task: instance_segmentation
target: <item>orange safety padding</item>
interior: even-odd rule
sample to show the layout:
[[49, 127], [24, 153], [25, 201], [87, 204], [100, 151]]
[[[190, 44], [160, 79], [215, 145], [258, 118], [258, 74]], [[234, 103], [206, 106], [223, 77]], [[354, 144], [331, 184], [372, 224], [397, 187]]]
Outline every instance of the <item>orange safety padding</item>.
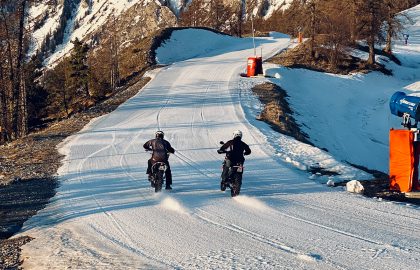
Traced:
[[414, 171], [412, 179], [412, 190], [416, 191], [420, 191], [420, 185], [418, 177], [419, 173], [418, 171], [418, 167], [420, 159], [420, 141], [419, 143], [418, 141], [413, 143], [414, 145]]
[[411, 191], [412, 185], [412, 179], [414, 171], [414, 152], [413, 143], [414, 135], [411, 131], [407, 130], [396, 130], [390, 129], [390, 172], [390, 189], [402, 192], [407, 192]]

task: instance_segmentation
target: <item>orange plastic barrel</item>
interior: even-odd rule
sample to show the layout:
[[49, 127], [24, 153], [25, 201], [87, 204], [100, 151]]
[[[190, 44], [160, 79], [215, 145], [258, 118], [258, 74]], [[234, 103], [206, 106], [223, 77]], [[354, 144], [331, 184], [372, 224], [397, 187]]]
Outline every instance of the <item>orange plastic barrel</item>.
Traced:
[[250, 57], [248, 58], [247, 67], [247, 77], [251, 77], [256, 75], [256, 57]]
[[261, 74], [263, 74], [262, 61], [262, 57], [250, 57], [248, 58], [247, 67], [247, 77], [250, 77], [255, 76]]

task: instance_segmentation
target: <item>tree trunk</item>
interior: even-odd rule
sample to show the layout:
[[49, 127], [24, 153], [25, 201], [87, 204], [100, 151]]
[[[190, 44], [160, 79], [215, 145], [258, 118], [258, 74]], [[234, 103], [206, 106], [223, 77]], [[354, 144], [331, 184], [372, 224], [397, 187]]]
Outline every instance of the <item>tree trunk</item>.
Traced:
[[309, 45], [310, 49], [310, 54], [311, 58], [314, 58], [315, 54], [315, 48], [314, 50], [315, 44], [315, 5], [314, 3], [310, 3], [310, 11], [311, 15], [310, 20], [310, 41]]
[[0, 143], [3, 143], [9, 140], [7, 130], [6, 132], [7, 118], [7, 112], [6, 93], [6, 89], [7, 87], [4, 81], [4, 72], [2, 67], [0, 64], [0, 107], [2, 112], [1, 115], [2, 116], [0, 120]]
[[356, 44], [356, 43], [358, 39], [358, 5], [357, 1], [354, 0], [349, 2], [351, 13], [351, 26], [350, 24], [351, 30], [350, 29], [351, 38], [350, 36], [351, 42], [352, 44]]
[[244, 1], [242, 0], [240, 0], [239, 8], [237, 16], [238, 16], [238, 29], [237, 27], [238, 34], [237, 32], [238, 37], [242, 37], [243, 18], [244, 10]]
[[85, 95], [88, 100], [90, 97], [91, 97], [89, 91], [89, 85], [88, 81], [86, 81], [83, 86], [85, 90]]
[[26, 98], [26, 93], [21, 93], [21, 91], [25, 91], [25, 89], [21, 89], [21, 83], [23, 79], [22, 74], [22, 66], [24, 59], [23, 45], [24, 33], [24, 28], [25, 12], [26, 4], [27, 0], [22, 0], [22, 1], [18, 10], [19, 22], [19, 30], [17, 40], [17, 50], [16, 69], [16, 73], [13, 90], [13, 99], [14, 103], [13, 114], [13, 132], [15, 138], [25, 135], [18, 131], [26, 130], [21, 126], [27, 125], [18, 120], [23, 120], [24, 118], [20, 116], [21, 109], [20, 106], [26, 107], [26, 100], [19, 99], [24, 95]]
[[20, 99], [19, 116], [19, 128], [18, 133], [22, 136], [28, 134], [28, 122], [27, 101], [27, 92], [25, 80], [23, 79], [25, 75], [22, 71], [21, 77], [22, 77], [20, 88], [20, 94], [19, 101]]
[[375, 41], [374, 43], [375, 39], [373, 35], [369, 38], [368, 44], [369, 46], [369, 51], [368, 64], [370, 65], [374, 65], [375, 63], [375, 47], [374, 49]]
[[[111, 79], [111, 86], [112, 92], [114, 92], [119, 84], [119, 63], [118, 65], [119, 59], [119, 54], [118, 49], [119, 43], [117, 40], [117, 32], [113, 31], [111, 39], [110, 49], [111, 53], [110, 52], [111, 58], [111, 75], [110, 73]], [[114, 19], [114, 25], [115, 23], [115, 17]], [[116, 29], [115, 26], [114, 29]]]
[[3, 131], [6, 142], [12, 140], [14, 136], [13, 131], [12, 124], [13, 120], [12, 117], [14, 105], [14, 100], [12, 99], [12, 95], [15, 78], [14, 62], [12, 50], [12, 37], [9, 30], [9, 26], [7, 23], [8, 19], [5, 15], [3, 10], [2, 12], [3, 24], [5, 30], [6, 38], [5, 40], [7, 45], [6, 48], [7, 54], [6, 52], [7, 61], [9, 65], [8, 69], [7, 80], [3, 85], [4, 89], [3, 96], [4, 101], [2, 109], [4, 118], [3, 125]]
[[[384, 49], [385, 52], [389, 54], [393, 53], [392, 52], [392, 34], [391, 30], [388, 29], [387, 34], [386, 41], [386, 45]], [[393, 26], [389, 26], [390, 29]]]
[[393, 53], [392, 52], [392, 43], [393, 31], [394, 31], [393, 27], [392, 18], [392, 14], [391, 5], [388, 5], [388, 11], [387, 22], [388, 26], [386, 40], [386, 45], [384, 49], [385, 52], [389, 54]]
[[373, 4], [371, 4], [370, 7], [370, 28], [368, 40], [369, 51], [368, 64], [370, 65], [374, 65], [375, 63], [375, 52], [374, 48], [375, 44], [375, 28], [376, 30], [375, 23], [375, 12], [376, 12]]

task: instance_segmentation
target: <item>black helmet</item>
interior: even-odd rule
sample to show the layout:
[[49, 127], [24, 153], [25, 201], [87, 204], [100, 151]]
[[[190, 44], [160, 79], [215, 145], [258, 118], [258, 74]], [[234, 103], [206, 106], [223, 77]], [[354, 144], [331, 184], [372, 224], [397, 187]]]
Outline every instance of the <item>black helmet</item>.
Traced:
[[162, 131], [158, 131], [155, 133], [155, 137], [157, 138], [159, 138], [163, 139], [164, 137], [164, 132]]

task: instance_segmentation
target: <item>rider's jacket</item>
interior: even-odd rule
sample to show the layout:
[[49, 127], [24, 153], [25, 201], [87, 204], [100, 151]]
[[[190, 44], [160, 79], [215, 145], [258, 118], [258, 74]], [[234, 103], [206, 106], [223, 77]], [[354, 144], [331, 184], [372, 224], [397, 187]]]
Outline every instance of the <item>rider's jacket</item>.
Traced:
[[171, 153], [175, 153], [175, 151], [171, 146], [169, 142], [165, 140], [160, 138], [156, 138], [148, 141], [142, 146], [147, 150], [152, 150], [153, 152], [152, 157], [151, 159], [156, 162], [158, 161], [162, 161], [164, 162], [168, 161], [168, 152]]
[[227, 142], [222, 146], [221, 146], [220, 150], [225, 151], [227, 151], [226, 157], [233, 163], [243, 163], [245, 159], [243, 155], [247, 155], [251, 154], [251, 151], [248, 145], [242, 141], [239, 137], [236, 138]]

